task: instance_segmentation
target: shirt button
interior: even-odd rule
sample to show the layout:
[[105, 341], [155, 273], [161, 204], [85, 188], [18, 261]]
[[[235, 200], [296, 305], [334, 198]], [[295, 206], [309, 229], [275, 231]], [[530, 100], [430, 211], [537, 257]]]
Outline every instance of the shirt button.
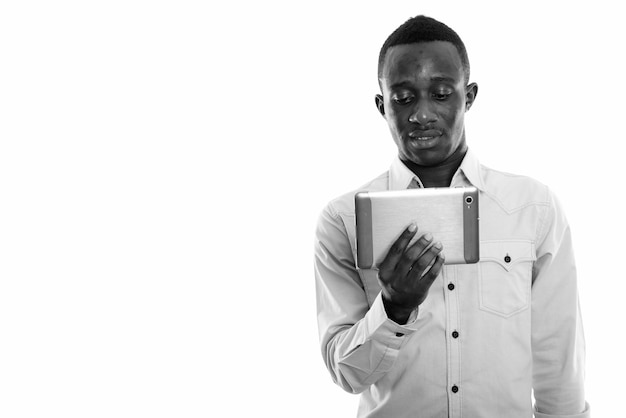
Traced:
[[456, 330], [452, 332], [453, 339], [454, 337], [455, 339], [458, 338], [459, 334]]
[[507, 254], [504, 258], [504, 260], [506, 263], [510, 263], [511, 261], [511, 257], [508, 255]]
[[457, 393], [459, 390], [458, 386], [457, 385], [453, 385], [451, 389], [451, 390], [453, 393]]
[[400, 337], [404, 336], [404, 334], [399, 332], [398, 331], [395, 335], [397, 336], [395, 337]]
[[452, 289], [453, 291], [455, 287], [453, 283], [449, 283], [448, 285], [448, 289], [452, 291]]

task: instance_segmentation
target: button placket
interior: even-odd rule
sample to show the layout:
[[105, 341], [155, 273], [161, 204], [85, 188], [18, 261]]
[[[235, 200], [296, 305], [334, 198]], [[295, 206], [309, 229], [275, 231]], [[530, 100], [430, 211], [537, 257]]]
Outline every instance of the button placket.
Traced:
[[[446, 327], [447, 373], [447, 378], [450, 390], [455, 394], [459, 389], [458, 383], [460, 380], [460, 364], [459, 327], [460, 322], [459, 315], [459, 308], [460, 298], [457, 279], [459, 266], [454, 265], [452, 266], [446, 266], [444, 270], [445, 273], [443, 277], [448, 284], [444, 289], [444, 297], [446, 312]], [[449, 417], [460, 417], [460, 396], [450, 396], [448, 400]]]

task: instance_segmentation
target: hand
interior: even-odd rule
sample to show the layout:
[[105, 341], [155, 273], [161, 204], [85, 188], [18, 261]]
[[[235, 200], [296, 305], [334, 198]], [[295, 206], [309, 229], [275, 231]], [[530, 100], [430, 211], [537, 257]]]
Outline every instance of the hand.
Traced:
[[430, 287], [441, 271], [444, 261], [441, 242], [437, 242], [429, 247], [432, 242], [432, 234], [425, 234], [407, 249], [408, 244], [417, 232], [417, 226], [413, 224], [408, 227], [394, 243], [383, 261], [379, 266], [378, 278], [382, 288], [382, 295], [388, 317], [398, 323], [406, 323], [411, 312], [419, 306], [426, 298]]

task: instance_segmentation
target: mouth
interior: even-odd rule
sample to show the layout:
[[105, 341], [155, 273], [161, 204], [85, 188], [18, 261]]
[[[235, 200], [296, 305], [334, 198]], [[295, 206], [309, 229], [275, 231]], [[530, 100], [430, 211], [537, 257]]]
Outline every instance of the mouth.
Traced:
[[437, 145], [439, 138], [443, 136], [443, 132], [438, 130], [417, 130], [411, 131], [408, 135], [409, 139], [408, 143], [410, 147], [416, 150], [431, 148]]
[[410, 132], [408, 136], [413, 140], [422, 141], [427, 141], [435, 139], [442, 136], [442, 132], [438, 130], [417, 130]]

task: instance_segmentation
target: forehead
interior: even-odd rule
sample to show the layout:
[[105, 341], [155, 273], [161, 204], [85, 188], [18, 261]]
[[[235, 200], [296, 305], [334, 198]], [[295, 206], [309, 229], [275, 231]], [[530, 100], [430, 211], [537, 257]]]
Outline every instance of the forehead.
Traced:
[[393, 84], [401, 79], [407, 79], [441, 77], [449, 78], [455, 81], [463, 80], [463, 68], [462, 61], [457, 49], [452, 43], [444, 41], [433, 41], [393, 46], [386, 52], [382, 73], [382, 80]]

